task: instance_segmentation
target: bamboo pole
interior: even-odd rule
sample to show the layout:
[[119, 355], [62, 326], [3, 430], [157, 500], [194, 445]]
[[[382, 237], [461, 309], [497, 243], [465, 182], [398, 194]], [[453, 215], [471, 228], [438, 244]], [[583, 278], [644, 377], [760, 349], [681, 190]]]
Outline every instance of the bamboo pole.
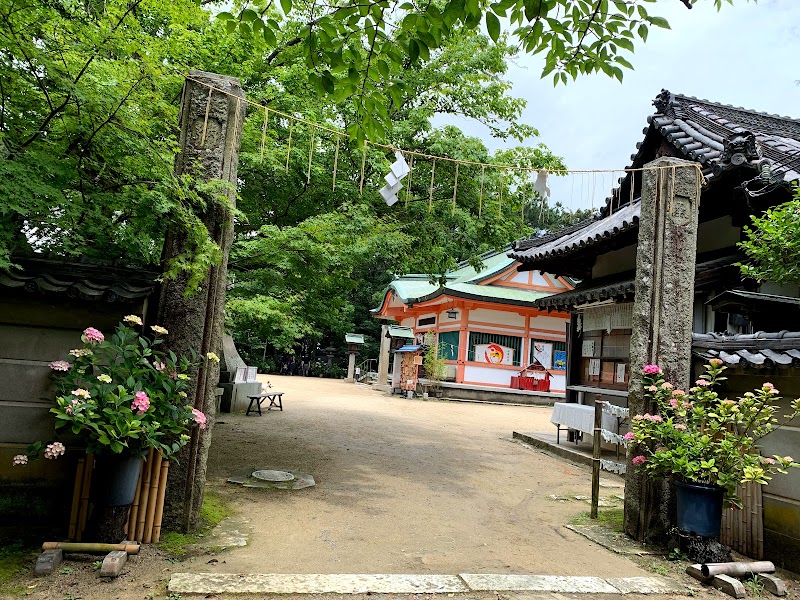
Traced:
[[150, 543], [152, 536], [152, 530], [160, 478], [162, 457], [161, 452], [155, 452], [153, 455], [152, 465], [148, 465], [151, 471], [150, 478], [150, 488], [146, 510], [144, 531], [142, 541], [144, 543]]
[[94, 465], [94, 456], [90, 453], [86, 458], [84, 465], [84, 472], [82, 484], [80, 504], [78, 519], [78, 524], [75, 539], [80, 542], [85, 528], [88, 515], [89, 499], [91, 486], [93, 463]]
[[125, 529], [126, 531], [127, 539], [134, 540], [135, 538], [136, 527], [139, 509], [139, 504], [141, 492], [141, 487], [143, 478], [144, 464], [139, 473], [134, 500], [129, 511], [128, 521]]
[[85, 458], [80, 458], [77, 463], [70, 516], [68, 535], [69, 540], [74, 540], [76, 535], [78, 516], [80, 504], [81, 492], [85, 467]]
[[153, 526], [152, 543], [156, 543], [160, 541], [160, 536], [164, 505], [166, 484], [168, 475], [169, 465], [169, 460], [162, 460], [161, 471], [158, 492], [158, 497]]
[[151, 448], [148, 454], [147, 459], [143, 467], [143, 477], [141, 489], [140, 504], [140, 509], [138, 512], [137, 519], [135, 540], [142, 540], [145, 526], [146, 510], [149, 498], [150, 485], [151, 463], [155, 451]]
[[44, 542], [42, 545], [42, 550], [53, 550], [60, 549], [65, 551], [80, 552], [96, 552], [105, 553], [115, 551], [122, 551], [132, 555], [138, 554], [140, 548], [139, 544], [131, 544], [83, 543], [57, 542]]

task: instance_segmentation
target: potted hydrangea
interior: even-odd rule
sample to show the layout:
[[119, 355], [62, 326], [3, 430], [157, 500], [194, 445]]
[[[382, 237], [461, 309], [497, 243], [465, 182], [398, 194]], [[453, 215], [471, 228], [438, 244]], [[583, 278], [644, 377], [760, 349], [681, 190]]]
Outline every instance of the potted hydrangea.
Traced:
[[688, 391], [677, 389], [664, 379], [662, 370], [656, 365], [646, 365], [643, 378], [645, 395], [653, 402], [654, 412], [632, 417], [632, 429], [626, 436], [632, 456], [631, 463], [652, 478], [671, 478], [676, 489], [678, 526], [680, 530], [708, 537], [719, 536], [723, 500], [733, 507], [742, 507], [736, 492], [737, 484], [748, 482], [767, 484], [775, 473], [786, 473], [787, 469], [800, 466], [791, 456], [761, 456], [758, 443], [760, 439], [800, 414], [800, 400], [792, 401], [790, 414], [780, 415], [780, 409], [776, 404], [780, 392], [770, 383], [764, 383], [760, 388], [734, 399], [723, 398], [715, 390], [725, 369], [721, 359], [713, 359], [705, 367], [705, 372]]
[[[187, 391], [190, 384], [190, 374], [198, 364], [196, 358], [179, 357], [161, 347], [168, 330], [158, 325], [151, 326], [152, 337], [141, 333], [142, 321], [137, 315], [128, 315], [109, 338], [92, 326], [83, 331], [81, 346], [70, 351], [68, 358], [50, 363], [54, 376], [56, 394], [55, 405], [51, 410], [56, 419], [56, 432], [68, 435], [95, 457], [94, 487], [96, 491], [95, 501], [106, 506], [125, 506], [132, 502], [143, 458], [150, 448], [160, 451], [164, 457], [173, 457], [189, 440], [189, 430], [194, 427], [206, 428], [206, 416], [187, 402]], [[26, 454], [14, 456], [14, 465], [25, 465], [30, 458], [54, 459], [64, 454], [66, 446], [58, 440], [45, 445], [41, 441], [31, 445]], [[210, 352], [206, 360], [220, 360]]]

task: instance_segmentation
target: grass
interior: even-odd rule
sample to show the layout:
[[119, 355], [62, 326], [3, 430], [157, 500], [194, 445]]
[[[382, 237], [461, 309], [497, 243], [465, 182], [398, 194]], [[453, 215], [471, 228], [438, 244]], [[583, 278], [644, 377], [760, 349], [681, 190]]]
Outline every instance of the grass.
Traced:
[[15, 581], [18, 575], [23, 572], [30, 566], [33, 554], [33, 550], [18, 543], [0, 545], [0, 593], [15, 595], [22, 594], [26, 591], [24, 587]]
[[196, 530], [191, 533], [167, 532], [163, 534], [159, 543], [159, 548], [174, 557], [179, 558], [186, 556], [189, 552], [189, 547], [197, 542], [199, 538], [212, 529], [227, 517], [233, 514], [232, 508], [219, 496], [209, 490], [205, 490], [202, 507], [200, 513], [200, 523]]
[[610, 528], [616, 532], [622, 532], [624, 529], [624, 508], [610, 508], [603, 510], [599, 510], [597, 519], [591, 519], [589, 511], [578, 513], [570, 522], [575, 525], [599, 524]]

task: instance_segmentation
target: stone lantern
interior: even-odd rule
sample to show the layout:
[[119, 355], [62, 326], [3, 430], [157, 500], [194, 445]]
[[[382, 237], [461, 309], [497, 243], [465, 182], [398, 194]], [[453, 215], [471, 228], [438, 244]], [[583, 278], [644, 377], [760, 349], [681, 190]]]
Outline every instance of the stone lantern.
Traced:
[[364, 344], [364, 338], [363, 334], [346, 333], [346, 342], [348, 346], [348, 352], [349, 356], [347, 377], [344, 381], [351, 382], [355, 382], [355, 357], [359, 350], [360, 346]]

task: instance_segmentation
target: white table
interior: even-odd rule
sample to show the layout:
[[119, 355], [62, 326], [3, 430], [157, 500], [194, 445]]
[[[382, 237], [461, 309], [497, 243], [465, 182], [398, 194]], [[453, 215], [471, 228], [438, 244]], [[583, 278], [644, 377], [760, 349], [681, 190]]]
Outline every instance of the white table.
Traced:
[[[553, 410], [550, 421], [557, 426], [557, 443], [560, 443], [560, 431], [563, 429], [571, 429], [592, 435], [594, 434], [594, 406], [590, 406], [573, 403], [554, 403]], [[603, 412], [601, 428], [618, 433], [619, 426], [617, 417]]]

